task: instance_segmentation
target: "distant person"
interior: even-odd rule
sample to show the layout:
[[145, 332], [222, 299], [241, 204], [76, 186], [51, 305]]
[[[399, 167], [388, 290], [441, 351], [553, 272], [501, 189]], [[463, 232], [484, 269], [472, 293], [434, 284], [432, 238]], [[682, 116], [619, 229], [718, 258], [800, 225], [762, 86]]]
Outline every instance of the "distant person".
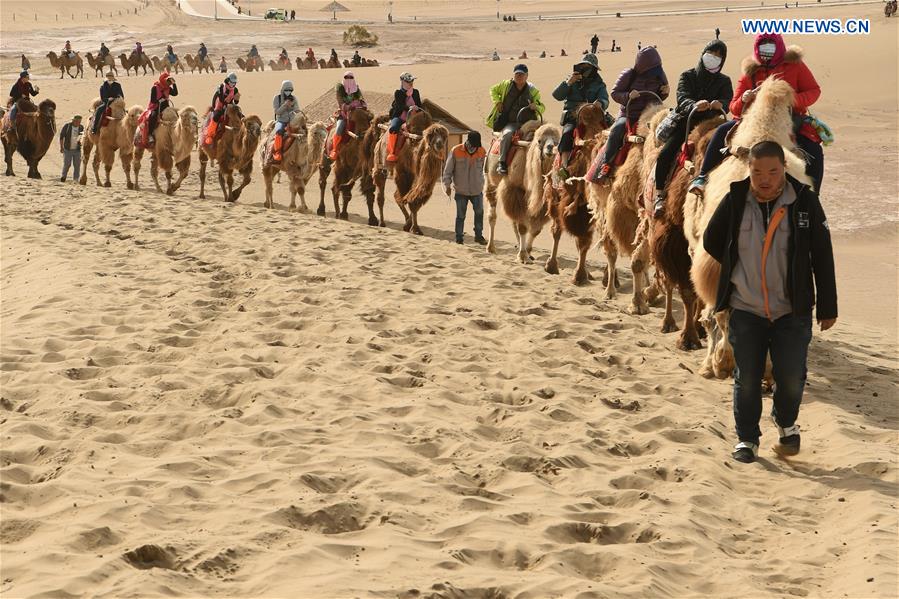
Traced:
[[205, 62], [208, 55], [208, 51], [204, 43], [201, 42], [200, 46], [197, 53], [200, 63]]
[[178, 59], [177, 55], [174, 53], [172, 45], [167, 45], [166, 52], [165, 56], [170, 65], [174, 65], [177, 63]]
[[23, 54], [21, 56], [21, 70], [25, 71], [29, 71], [31, 68], [30, 62], [27, 57]]
[[539, 56], [539, 58], [546, 58], [546, 52], [544, 49]]
[[639, 52], [642, 48], [641, 42], [639, 41], [638, 40], [637, 47], [637, 48]]
[[351, 64], [356, 67], [360, 66], [362, 62], [362, 58], [358, 51], [359, 50], [356, 50], [351, 58]]
[[474, 211], [474, 231], [476, 244], [486, 245], [487, 241], [483, 236], [483, 189], [485, 181], [484, 175], [486, 159], [486, 150], [482, 147], [480, 132], [470, 131], [467, 135], [465, 142], [452, 148], [445, 164], [442, 178], [446, 195], [452, 198], [452, 188], [455, 188], [456, 217], [455, 222], [455, 243], [463, 244], [465, 221], [469, 201]]
[[762, 412], [762, 382], [769, 354], [773, 366], [774, 386], [772, 418], [779, 437], [778, 453], [795, 456], [800, 450], [800, 427], [797, 420], [806, 380], [808, 347], [812, 336], [812, 308], [816, 306], [816, 318], [822, 332], [833, 327], [837, 319], [837, 294], [831, 238], [824, 211], [815, 192], [786, 173], [784, 149], [773, 140], [754, 144], [749, 153], [749, 177], [732, 185], [711, 218], [703, 236], [703, 247], [721, 266], [715, 311], [730, 310], [728, 333], [736, 365], [733, 388], [733, 411], [738, 442], [731, 456], [737, 461], [749, 464], [757, 459], [761, 433], [759, 422]]
[[716, 40], [720, 39], [720, 29], [716, 27], [715, 32], [715, 36]]
[[63, 126], [59, 135], [60, 151], [63, 155], [63, 164], [60, 182], [65, 182], [70, 167], [73, 167], [73, 180], [77, 181], [80, 176], [81, 154], [81, 136], [83, 132], [82, 119], [81, 115], [74, 115], [71, 121]]
[[496, 49], [494, 49], [492, 56], [492, 61], [499, 61], [500, 59], [500, 57]]
[[223, 56], [222, 55], [219, 65], [219, 69], [221, 73], [223, 73], [227, 72], [228, 68], [225, 57]]
[[247, 58], [251, 59], [255, 58], [258, 59], [260, 55], [257, 46], [254, 44], [252, 44], [251, 49], [248, 51]]
[[75, 54], [75, 53], [72, 48], [70, 40], [66, 40], [64, 48], [62, 54], [67, 56], [70, 58], [74, 58]]
[[519, 64], [514, 67], [512, 78], [504, 80], [490, 88], [490, 97], [494, 104], [491, 112], [486, 119], [486, 124], [495, 132], [501, 132], [499, 156], [496, 172], [501, 175], [507, 175], [506, 158], [512, 143], [513, 136], [523, 121], [519, 121], [519, 114], [526, 109], [530, 109], [531, 115], [526, 120], [536, 118], [545, 111], [545, 107], [540, 98], [540, 92], [534, 85], [528, 82], [528, 67], [524, 64]]
[[562, 57], [566, 57], [568, 56], [564, 48], [562, 48], [561, 51], [560, 56]]
[[616, 41], [617, 40], [613, 39], [611, 45], [611, 52], [615, 52], [616, 50]]
[[590, 41], [590, 45], [591, 49], [589, 53], [596, 54], [599, 42], [599, 38], [597, 34], [594, 34], [591, 39]]
[[295, 14], [296, 14], [295, 10], [291, 10], [290, 15], [290, 20], [295, 20]]
[[519, 57], [520, 60], [526, 59], [528, 58], [527, 53], [526, 51], [523, 51]]
[[159, 115], [170, 105], [169, 97], [178, 95], [178, 90], [174, 79], [167, 70], [161, 73], [158, 79], [151, 88], [150, 98], [147, 109], [150, 113], [147, 124], [147, 146], [154, 144], [154, 137], [155, 130], [158, 124]]

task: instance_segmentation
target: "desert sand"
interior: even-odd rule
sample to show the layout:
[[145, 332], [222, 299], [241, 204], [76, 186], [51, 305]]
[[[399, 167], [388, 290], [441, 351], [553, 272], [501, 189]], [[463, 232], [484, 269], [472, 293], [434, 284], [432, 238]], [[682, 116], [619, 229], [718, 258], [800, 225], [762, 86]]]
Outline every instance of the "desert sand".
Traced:
[[[535, 265], [515, 264], [508, 222], [499, 214], [499, 254], [451, 243], [454, 207], [438, 188], [423, 212], [424, 238], [401, 232], [399, 210], [388, 200], [387, 229], [366, 226], [364, 198], [355, 194], [348, 223], [329, 217], [287, 213], [287, 186], [275, 186], [276, 210], [266, 210], [258, 160], [253, 182], [236, 205], [225, 205], [215, 184], [208, 200], [197, 199], [196, 156], [189, 179], [173, 198], [148, 190], [129, 192], [117, 164], [111, 189], [59, 183], [60, 154], [52, 149], [41, 164], [44, 181], [24, 179], [24, 162], [15, 157], [16, 178], [0, 179], [0, 594], [4, 597], [532, 597], [897, 597], [897, 472], [897, 196], [897, 24], [872, 3], [853, 6], [807, 6], [784, 15], [873, 19], [871, 36], [794, 37], [825, 92], [813, 111], [833, 127], [838, 141], [827, 149], [823, 200], [834, 235], [840, 303], [840, 322], [811, 343], [801, 455], [784, 460], [770, 451], [777, 432], [764, 418], [761, 460], [747, 467], [728, 458], [734, 441], [729, 381], [709, 381], [696, 375], [702, 355], [675, 350], [673, 335], [660, 335], [661, 309], [639, 318], [626, 313], [629, 271], [622, 267], [623, 297], [602, 301], [599, 283], [572, 287], [570, 259], [556, 278], [541, 269], [550, 235], [538, 237]], [[614, 37], [624, 51], [599, 53], [607, 84], [632, 62], [637, 42], [658, 44], [670, 79], [691, 66], [717, 26], [731, 49], [725, 71], [734, 79], [750, 46], [735, 13], [490, 23], [496, 2], [458, 2], [447, 24], [447, 2], [396, 1], [394, 26], [376, 25], [380, 46], [362, 52], [385, 66], [356, 71], [363, 90], [391, 92], [401, 71], [413, 70], [422, 93], [483, 133], [489, 86], [508, 75], [522, 48], [554, 121], [561, 106], [549, 97], [595, 30], [603, 51]], [[100, 83], [89, 70], [83, 80], [61, 80], [42, 56], [71, 39], [78, 51], [94, 51], [104, 39], [116, 55], [140, 38], [151, 55], [172, 42], [183, 55], [204, 39], [212, 56], [233, 62], [254, 42], [267, 60], [285, 45], [293, 58], [307, 47], [351, 55], [339, 38], [351, 17], [384, 21], [385, 2], [349, 2], [338, 23], [217, 22], [184, 16], [171, 2], [4, 2], [0, 8], [0, 85], [11, 86], [21, 52], [28, 54], [41, 95], [56, 101], [58, 125], [86, 110]], [[239, 73], [243, 110], [266, 118], [281, 80], [290, 77], [304, 106], [327, 91], [341, 71]], [[177, 105], [205, 108], [221, 75], [179, 75]], [[500, 11], [524, 17], [581, 13], [586, 3], [501, 0]], [[591, 2], [603, 13], [616, 5], [667, 10], [749, 2]], [[145, 104], [153, 78], [120, 75], [128, 104]], [[131, 11], [126, 18], [52, 20], [78, 4], [78, 13]], [[307, 19], [325, 2], [284, 1]], [[596, 274], [604, 261], [592, 251], [590, 267]], [[315, 176], [306, 202], [319, 202]], [[495, 47], [504, 60], [486, 60]]]

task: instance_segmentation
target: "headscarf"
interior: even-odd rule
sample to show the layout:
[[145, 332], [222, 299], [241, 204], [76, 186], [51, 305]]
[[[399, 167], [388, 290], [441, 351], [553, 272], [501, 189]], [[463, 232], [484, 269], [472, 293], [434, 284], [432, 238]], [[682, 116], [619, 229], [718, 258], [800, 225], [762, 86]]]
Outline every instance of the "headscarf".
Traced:
[[[786, 51], [786, 46], [781, 34], [758, 34], [755, 39], [753, 49], [754, 58], [760, 64], [770, 68], [776, 67], [783, 61]], [[766, 60], [760, 55], [759, 46], [765, 43], [775, 43], [775, 52], [770, 60]]]
[[721, 62], [718, 73], [722, 72], [726, 61], [727, 53], [727, 46], [722, 40], [713, 40], [706, 45], [703, 50], [695, 70], [696, 73], [701, 80], [705, 80], [714, 74], [710, 72], [705, 68], [701, 56], [708, 52], [715, 52], [721, 54]]
[[358, 86], [356, 82], [353, 74], [350, 70], [344, 73], [343, 81], [343, 85], [345, 90], [348, 95], [352, 95], [358, 91]]

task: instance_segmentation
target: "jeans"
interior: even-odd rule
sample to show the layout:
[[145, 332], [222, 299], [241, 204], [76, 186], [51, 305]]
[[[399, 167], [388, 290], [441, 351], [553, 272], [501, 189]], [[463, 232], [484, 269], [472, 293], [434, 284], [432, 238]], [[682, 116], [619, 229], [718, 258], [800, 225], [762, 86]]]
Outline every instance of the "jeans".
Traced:
[[346, 119], [340, 117], [337, 121], [335, 135], [342, 135], [346, 132], [347, 123]]
[[276, 121], [274, 126], [274, 130], [275, 134], [280, 134], [286, 129], [287, 125], [287, 123], [279, 122], [281, 121]]
[[403, 122], [401, 118], [398, 117], [391, 119], [389, 125], [389, 129], [388, 129], [390, 133], [399, 133], [401, 129]]
[[518, 128], [518, 123], [508, 123], [501, 130], [500, 148], [499, 155], [499, 162], [505, 165], [506, 163], [508, 153], [511, 147], [513, 137]]
[[78, 180], [80, 177], [81, 155], [81, 149], [75, 150], [63, 150], [64, 157], [61, 178], [66, 179], [70, 166], [73, 166], [73, 180]]
[[483, 217], [484, 213], [483, 204], [483, 194], [473, 195], [466, 195], [455, 193], [456, 210], [455, 233], [456, 241], [461, 241], [463, 237], [468, 202], [470, 201], [473, 207], [474, 213], [474, 232], [476, 238], [481, 238], [483, 230]]
[[806, 381], [808, 346], [812, 337], [812, 314], [800, 316], [790, 314], [771, 322], [767, 319], [742, 310], [733, 310], [729, 322], [729, 340], [733, 347], [736, 365], [733, 390], [733, 408], [738, 440], [758, 444], [761, 434], [759, 423], [762, 411], [761, 383], [765, 372], [766, 357], [770, 351], [775, 385], [772, 413], [778, 425], [783, 428], [795, 425]]
[[9, 114], [9, 119], [10, 123], [14, 126], [15, 124], [15, 120], [17, 112], [17, 106], [18, 102], [14, 101], [10, 109]]
[[558, 148], [559, 153], [567, 152], [571, 152], [574, 146], [574, 132], [577, 126], [576, 123], [568, 122], [563, 125], [563, 126]]
[[601, 164], [611, 164], [621, 148], [625, 137], [627, 126], [627, 119], [624, 117], [619, 117], [612, 126], [609, 133], [609, 137], [606, 143]]
[[719, 151], [725, 147], [725, 139], [730, 130], [735, 126], [738, 121], [731, 120], [717, 127], [706, 149], [699, 175], [704, 177], [723, 161], [725, 156]]
[[676, 158], [686, 138], [686, 123], [684, 122], [673, 130], [670, 137], [664, 144], [658, 155], [655, 167], [655, 186], [656, 190], [660, 191], [664, 189]]

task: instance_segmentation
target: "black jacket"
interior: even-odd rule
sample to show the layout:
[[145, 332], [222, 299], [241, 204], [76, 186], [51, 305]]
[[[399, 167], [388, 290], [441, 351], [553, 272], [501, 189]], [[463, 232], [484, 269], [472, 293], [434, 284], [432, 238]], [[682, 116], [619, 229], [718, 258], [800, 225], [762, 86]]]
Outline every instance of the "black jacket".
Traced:
[[124, 98], [124, 94], [121, 86], [119, 82], [115, 81], [111, 83], [107, 81], [103, 83], [100, 89], [100, 98], [105, 103], [112, 99], [119, 98]]
[[[402, 88], [395, 91], [394, 97], [389, 116], [391, 119], [401, 117], [406, 108], [406, 92]], [[413, 88], [412, 98], [416, 106], [422, 107], [419, 91], [417, 88]]]
[[[704, 100], [711, 102], [715, 100], [720, 101], [725, 114], [734, 94], [731, 79], [722, 73], [726, 58], [726, 47], [724, 43], [716, 40], [710, 43], [704, 48], [703, 53], [712, 50], [716, 50], [724, 54], [721, 65], [721, 69], [716, 73], [711, 73], [704, 68], [701, 58], [697, 67], [683, 72], [680, 77], [677, 88], [677, 103], [676, 112], [686, 118], [697, 101]], [[691, 126], [705, 119], [720, 114], [716, 111], [710, 110], [694, 114]]]
[[[810, 187], [787, 175], [788, 184], [793, 185], [797, 197], [787, 214], [791, 233], [789, 247], [787, 292], [795, 315], [810, 315], [815, 302], [815, 289], [818, 296], [816, 315], [818, 320], [837, 318], [837, 296], [833, 253], [830, 234], [825, 215], [817, 195]], [[710, 220], [703, 236], [703, 245], [706, 252], [722, 265], [718, 286], [715, 312], [728, 309], [733, 286], [731, 280], [733, 269], [738, 260], [738, 238], [750, 182], [748, 178], [731, 184], [729, 193], [723, 199]]]
[[23, 98], [27, 98], [30, 96], [36, 96], [38, 93], [30, 82], [26, 83], [20, 79], [18, 79], [11, 89], [9, 95], [13, 99], [14, 103]]

